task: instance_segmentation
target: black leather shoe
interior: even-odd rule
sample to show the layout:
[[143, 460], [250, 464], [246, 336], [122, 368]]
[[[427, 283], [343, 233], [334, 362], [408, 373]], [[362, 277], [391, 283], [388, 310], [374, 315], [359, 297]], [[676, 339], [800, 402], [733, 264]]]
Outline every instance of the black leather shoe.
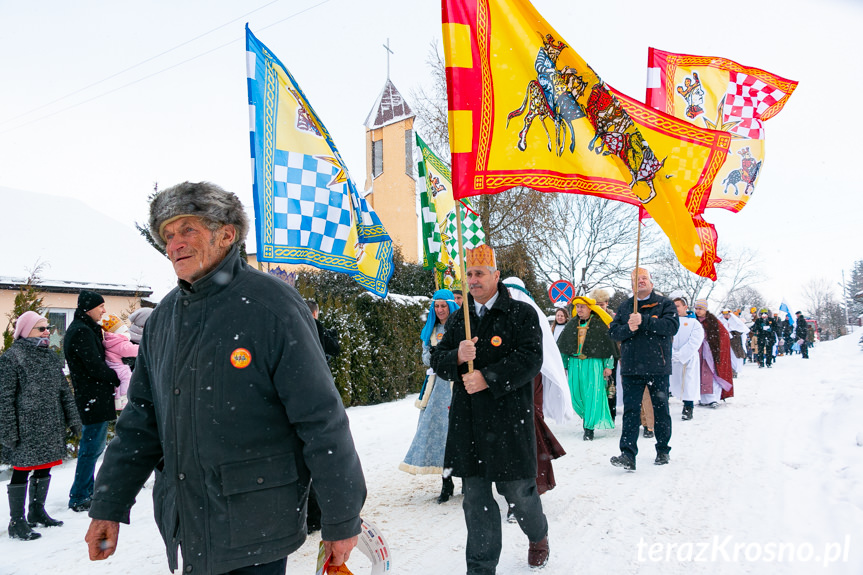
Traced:
[[655, 465], [665, 465], [669, 463], [670, 459], [669, 454], [665, 453], [658, 453], [654, 461]]
[[92, 500], [88, 499], [84, 501], [70, 506], [69, 507], [75, 512], [84, 512], [89, 511], [91, 505], [91, 501]]
[[635, 461], [622, 452], [619, 456], [615, 456], [611, 457], [610, 461], [612, 465], [623, 468], [630, 471], [635, 471], [636, 467]]

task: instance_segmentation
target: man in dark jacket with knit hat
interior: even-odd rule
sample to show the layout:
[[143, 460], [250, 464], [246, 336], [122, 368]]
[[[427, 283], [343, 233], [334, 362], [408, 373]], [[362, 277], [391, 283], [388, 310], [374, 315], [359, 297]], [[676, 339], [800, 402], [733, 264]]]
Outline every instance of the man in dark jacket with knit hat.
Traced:
[[83, 289], [79, 295], [74, 318], [66, 332], [63, 344], [64, 353], [70, 372], [76, 403], [83, 427], [79, 445], [75, 476], [69, 497], [69, 507], [78, 513], [89, 509], [94, 489], [94, 475], [96, 462], [105, 448], [108, 424], [116, 418], [114, 391], [120, 383], [117, 373], [106, 364], [102, 329], [97, 323], [105, 312], [104, 299], [100, 294]]
[[[656, 453], [655, 464], [661, 465], [669, 463], [671, 424], [668, 404], [669, 378], [672, 372], [672, 341], [679, 328], [678, 314], [672, 301], [654, 292], [652, 279], [648, 270], [640, 268], [632, 273], [635, 288], [633, 298], [629, 298], [621, 304], [614, 319], [609, 326], [609, 338], [621, 342], [620, 367], [621, 371], [624, 409], [620, 445], [621, 455], [610, 458], [613, 465], [632, 471], [636, 468], [637, 443], [642, 403], [645, 389], [647, 389], [652, 403], [655, 423]], [[638, 311], [634, 313], [634, 296], [638, 298]]]
[[91, 560], [107, 559], [116, 550], [120, 522], [127, 523], [135, 497], [155, 469], [153, 496], [156, 522], [165, 542], [170, 570], [178, 568], [177, 551], [182, 551], [184, 573], [284, 575], [287, 555], [302, 546], [306, 536], [306, 502], [310, 481], [314, 481], [322, 512], [322, 538], [332, 566], [346, 561], [361, 531], [360, 512], [366, 497], [365, 481], [341, 400], [331, 378], [312, 317], [300, 294], [288, 284], [250, 267], [240, 256], [238, 247], [248, 233], [248, 220], [238, 197], [212, 184], [186, 182], [160, 192], [151, 202], [149, 226], [154, 240], [164, 247], [178, 277], [178, 287], [165, 296], [148, 319], [128, 393], [129, 402], [117, 422], [116, 433], [98, 474], [86, 539]]

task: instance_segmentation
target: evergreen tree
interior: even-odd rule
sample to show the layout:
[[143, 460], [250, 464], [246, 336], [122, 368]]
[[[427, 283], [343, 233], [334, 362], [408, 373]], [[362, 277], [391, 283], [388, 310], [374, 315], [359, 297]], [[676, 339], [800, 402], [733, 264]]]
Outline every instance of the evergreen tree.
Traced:
[[21, 285], [18, 292], [15, 297], [13, 308], [7, 315], [8, 321], [6, 328], [3, 333], [3, 350], [8, 349], [12, 344], [16, 320], [27, 311], [34, 311], [41, 314], [43, 310], [43, 297], [38, 289], [43, 264], [37, 263], [30, 273], [24, 284]]

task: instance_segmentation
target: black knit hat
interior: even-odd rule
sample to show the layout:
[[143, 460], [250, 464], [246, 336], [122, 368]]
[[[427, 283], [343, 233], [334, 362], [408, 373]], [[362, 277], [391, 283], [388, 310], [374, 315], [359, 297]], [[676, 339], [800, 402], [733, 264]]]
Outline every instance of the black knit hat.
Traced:
[[82, 290], [79, 294], [77, 304], [78, 309], [84, 312], [87, 312], [95, 308], [104, 303], [104, 298], [99, 294], [95, 292], [86, 290]]

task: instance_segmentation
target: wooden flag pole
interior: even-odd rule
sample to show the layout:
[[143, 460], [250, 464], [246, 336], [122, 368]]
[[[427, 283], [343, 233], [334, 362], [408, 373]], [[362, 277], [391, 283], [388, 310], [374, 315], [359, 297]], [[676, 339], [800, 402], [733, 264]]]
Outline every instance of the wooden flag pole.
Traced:
[[633, 313], [638, 313], [638, 295], [637, 291], [639, 262], [640, 258], [640, 245], [641, 229], [642, 209], [640, 205], [638, 208], [637, 236], [636, 265], [633, 280], [632, 278], [633, 286]]
[[[457, 198], [455, 202], [458, 250], [462, 275], [461, 287], [463, 300], [462, 306], [465, 328], [465, 332], [466, 340], [470, 341], [472, 338], [470, 324], [470, 316], [468, 306], [468, 290], [466, 290], [467, 282], [465, 251], [463, 245], [461, 207], [461, 203]], [[468, 361], [468, 373], [473, 372], [473, 361]]]

